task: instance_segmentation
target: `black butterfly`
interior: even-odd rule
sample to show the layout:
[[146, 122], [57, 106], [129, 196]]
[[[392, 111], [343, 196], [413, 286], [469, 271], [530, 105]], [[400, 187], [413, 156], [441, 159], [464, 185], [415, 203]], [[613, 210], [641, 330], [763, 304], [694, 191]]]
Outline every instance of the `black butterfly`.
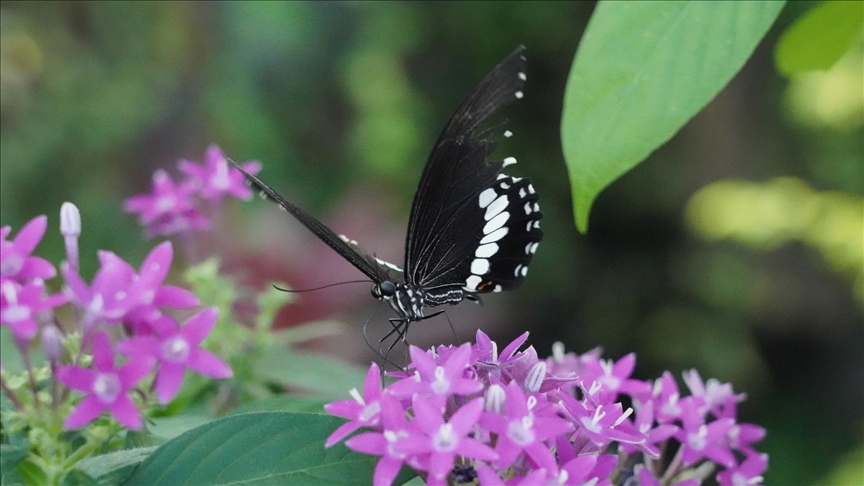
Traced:
[[[479, 125], [507, 104], [523, 97], [522, 89], [526, 79], [524, 48], [520, 46], [494, 69], [486, 77], [459, 107], [442, 132], [427, 161], [413, 203], [407, 231], [404, 269], [360, 251], [356, 241], [335, 233], [322, 223], [282, 197], [267, 185], [231, 161], [262, 194], [278, 204], [374, 282], [372, 293], [375, 298], [386, 300], [399, 317], [390, 319], [393, 329], [383, 340], [395, 333], [403, 340], [410, 323], [434, 317], [442, 312], [424, 316], [424, 308], [447, 304], [455, 305], [465, 299], [477, 301], [480, 293], [517, 289], [527, 274], [528, 267], [543, 235], [539, 227], [540, 213], [535, 190], [528, 179], [501, 174], [502, 168], [517, 162], [512, 156], [501, 160], [487, 160], [498, 144], [490, 139], [490, 130], [474, 134]], [[505, 130], [504, 137], [510, 137], [512, 133]]]

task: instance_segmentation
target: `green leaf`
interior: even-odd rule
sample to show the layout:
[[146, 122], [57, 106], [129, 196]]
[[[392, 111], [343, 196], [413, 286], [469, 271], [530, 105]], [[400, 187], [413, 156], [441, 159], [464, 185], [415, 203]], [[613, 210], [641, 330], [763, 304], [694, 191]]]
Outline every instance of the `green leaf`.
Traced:
[[273, 411], [286, 411], [316, 413], [325, 414], [324, 405], [330, 401], [319, 398], [305, 397], [290, 395], [278, 395], [242, 405], [230, 414], [235, 415], [243, 413]]
[[306, 390], [324, 397], [337, 398], [347, 398], [350, 389], [363, 387], [367, 371], [354, 364], [331, 357], [308, 351], [272, 347], [267, 349], [255, 365], [256, 374], [264, 379], [286, 386]]
[[24, 484], [36, 486], [43, 485], [48, 483], [48, 479], [44, 471], [37, 465], [29, 461], [23, 461], [18, 464], [17, 471], [23, 481]]
[[151, 454], [135, 471], [125, 484], [132, 485], [168, 484], [172, 485], [227, 484], [261, 485], [269, 484], [337, 485], [369, 484], [378, 458], [353, 452], [340, 444], [328, 449], [323, 446], [327, 436], [343, 423], [343, 419], [321, 414], [281, 412], [267, 412], [232, 416], [217, 420], [192, 430], [170, 441]]
[[864, 1], [826, 1], [816, 6], [796, 20], [784, 33], [778, 42], [775, 52], [775, 61], [780, 72], [787, 76], [804, 72], [829, 69], [844, 55], [853, 43], [860, 38], [864, 29]]
[[66, 474], [63, 478], [62, 485], [65, 486], [98, 486], [99, 482], [90, 475], [78, 469], [73, 469]]
[[138, 465], [148, 457], [157, 447], [147, 447], [145, 448], [139, 448], [123, 450], [84, 459], [77, 464], [78, 468], [89, 477], [94, 478], [100, 483], [107, 484], [118, 484], [126, 480]]
[[29, 452], [29, 447], [21, 447], [9, 444], [0, 444], [0, 471], [7, 471], [15, 467], [26, 458]]
[[597, 6], [578, 49], [565, 92], [561, 131], [563, 149], [569, 172], [577, 227], [584, 233], [587, 229], [590, 208], [599, 193], [619, 177], [631, 169], [672, 136], [717, 94], [741, 68], [776, 18], [785, 2], [735, 2], [711, 1], [623, 2], [603, 1]]

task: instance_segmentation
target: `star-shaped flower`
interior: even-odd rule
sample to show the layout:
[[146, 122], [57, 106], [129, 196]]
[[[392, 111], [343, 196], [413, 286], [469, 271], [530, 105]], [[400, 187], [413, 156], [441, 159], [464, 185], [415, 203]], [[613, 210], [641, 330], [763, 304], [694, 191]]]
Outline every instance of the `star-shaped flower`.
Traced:
[[325, 447], [329, 448], [360, 427], [376, 427], [380, 424], [381, 416], [381, 381], [380, 370], [377, 364], [373, 363], [370, 367], [363, 388], [363, 397], [355, 388], [350, 391], [353, 400], [339, 401], [327, 404], [324, 408], [328, 413], [349, 419], [350, 421], [342, 425], [328, 437]]
[[127, 212], [139, 213], [140, 223], [147, 227], [148, 235], [171, 235], [190, 230], [202, 230], [210, 227], [210, 221], [200, 214], [192, 199], [196, 189], [192, 184], [188, 183], [175, 184], [167, 172], [161, 169], [154, 172], [152, 184], [152, 194], [144, 194], [132, 197], [126, 200], [124, 206]]
[[[202, 197], [219, 203], [226, 194], [248, 201], [252, 196], [252, 191], [245, 183], [245, 177], [238, 171], [230, 166], [223, 152], [219, 146], [214, 144], [207, 148], [204, 163], [200, 164], [186, 160], [181, 160], [179, 164], [180, 170], [188, 175], [193, 187], [199, 191]], [[261, 164], [257, 161], [251, 161], [240, 164], [246, 171], [254, 175], [261, 171]]]
[[56, 271], [53, 265], [40, 257], [31, 256], [33, 252], [40, 242], [47, 228], [47, 216], [41, 215], [26, 223], [11, 242], [6, 239], [11, 234], [11, 226], [0, 227], [0, 277], [4, 278], [15, 279], [22, 283], [30, 279], [48, 279], [56, 276]]
[[156, 389], [159, 402], [164, 404], [170, 402], [178, 393], [186, 368], [202, 374], [216, 378], [228, 378], [233, 376], [231, 368], [222, 360], [210, 352], [198, 346], [212, 330], [218, 316], [218, 309], [208, 308], [190, 318], [182, 327], [173, 319], [164, 315], [150, 324], [156, 336], [142, 336], [130, 338], [118, 343], [118, 351], [133, 359], [141, 357], [153, 357], [160, 363], [156, 378]]
[[100, 332], [95, 337], [93, 344], [93, 363], [96, 370], [75, 366], [65, 366], [58, 368], [57, 379], [67, 387], [87, 393], [87, 395], [70, 415], [64, 424], [64, 428], [69, 429], [81, 427], [91, 422], [107, 409], [121, 424], [130, 429], [140, 429], [142, 425], [142, 418], [134, 402], [127, 393], [150, 372], [154, 360], [150, 357], [134, 359], [119, 368], [115, 366], [114, 354], [109, 337], [105, 332]]
[[415, 346], [410, 346], [410, 353], [415, 372], [413, 376], [399, 380], [389, 387], [392, 393], [401, 397], [409, 397], [415, 394], [434, 396], [440, 406], [451, 395], [470, 395], [481, 390], [482, 386], [479, 382], [473, 379], [463, 377], [464, 372], [469, 363], [471, 352], [471, 345], [467, 343], [457, 348], [441, 365], [437, 362], [426, 352]]
[[37, 317], [39, 313], [60, 306], [67, 302], [66, 295], [58, 294], [48, 296], [44, 295], [45, 288], [40, 278], [22, 285], [11, 279], [1, 279], [0, 284], [0, 323], [8, 325], [10, 329], [17, 339], [28, 341], [34, 337], [38, 328]]

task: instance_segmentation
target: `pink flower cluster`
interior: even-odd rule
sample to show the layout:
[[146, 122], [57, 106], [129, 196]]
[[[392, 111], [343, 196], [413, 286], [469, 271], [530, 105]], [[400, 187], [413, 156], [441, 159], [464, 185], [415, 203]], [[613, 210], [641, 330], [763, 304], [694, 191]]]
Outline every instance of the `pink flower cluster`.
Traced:
[[[583, 354], [565, 353], [558, 343], [552, 357], [541, 361], [533, 347], [518, 351], [528, 338], [527, 332], [499, 352], [497, 344], [479, 330], [476, 345], [443, 346], [427, 351], [411, 346], [411, 361], [405, 372], [387, 373], [397, 380], [382, 390], [380, 369], [374, 364], [370, 367], [362, 394], [352, 389], [352, 399], [325, 405], [326, 412], [349, 419], [326, 440], [328, 448], [362, 428], [362, 432], [347, 439], [346, 444], [352, 450], [381, 457], [372, 478], [375, 485], [390, 485], [404, 464], [421, 473], [428, 484], [469, 483], [477, 479], [481, 485], [605, 485], [626, 483], [629, 477], [643, 485], [677, 484], [695, 486], [718, 466], [724, 469], [715, 476], [722, 485], [758, 484], [767, 465], [767, 455], [756, 452], [750, 445], [765, 436], [763, 427], [736, 422], [736, 406], [745, 396], [733, 394], [731, 385], [709, 380], [706, 384], [694, 370], [683, 375], [691, 394], [683, 398], [673, 376], [667, 372], [654, 383], [630, 378], [635, 366], [634, 353], [615, 362], [601, 359], [599, 349]], [[675, 454], [671, 460], [663, 455]]]
[[[189, 319], [183, 326], [162, 311], [166, 308], [192, 308], [199, 304], [198, 298], [186, 289], [164, 284], [173, 259], [173, 249], [170, 242], [161, 243], [152, 250], [138, 271], [111, 251], [99, 251], [100, 266], [89, 286], [78, 273], [77, 239], [80, 234], [80, 215], [74, 205], [66, 202], [61, 211], [61, 231], [66, 239], [67, 261], [61, 266], [66, 285], [63, 293], [47, 296], [42, 279], [53, 277], [57, 273], [50, 263], [32, 254], [44, 235], [48, 218], [40, 216], [27, 223], [11, 242], [6, 239], [12, 231], [9, 226], [1, 228], [0, 279], [0, 324], [7, 325], [17, 339], [22, 354], [27, 353], [29, 341], [41, 331], [43, 346], [60, 383], [87, 395], [65, 422], [66, 428], [77, 428], [91, 422], [105, 410], [109, 410], [122, 425], [134, 429], [141, 428], [141, 415], [129, 394], [152, 370], [157, 369], [155, 384], [158, 400], [165, 404], [177, 395], [186, 368], [217, 378], [229, 377], [233, 373], [226, 363], [199, 346], [212, 329], [217, 317], [216, 309], [206, 309]], [[61, 335], [76, 331], [81, 333], [81, 350], [92, 351], [94, 369], [78, 366], [80, 354], [73, 365], [60, 366]], [[68, 302], [75, 306], [80, 322], [63, 324], [51, 314], [50, 310]], [[127, 360], [122, 366], [117, 366], [114, 346], [106, 331], [111, 326], [118, 328], [117, 334], [126, 336], [115, 347]]]
[[[253, 193], [244, 183], [244, 177], [238, 170], [232, 170], [222, 150], [216, 145], [210, 145], [207, 149], [203, 165], [186, 159], [179, 162], [179, 168], [187, 177], [177, 185], [167, 172], [160, 169], [154, 173], [152, 183], [152, 193], [135, 196], [124, 201], [126, 211], [139, 214], [140, 223], [147, 227], [148, 236], [177, 234], [192, 230], [207, 230], [211, 225], [211, 218], [205, 214], [206, 209], [201, 201], [209, 201], [212, 208], [219, 205], [226, 194], [248, 201]], [[257, 174], [261, 169], [261, 164], [255, 160], [240, 165], [252, 174]]]

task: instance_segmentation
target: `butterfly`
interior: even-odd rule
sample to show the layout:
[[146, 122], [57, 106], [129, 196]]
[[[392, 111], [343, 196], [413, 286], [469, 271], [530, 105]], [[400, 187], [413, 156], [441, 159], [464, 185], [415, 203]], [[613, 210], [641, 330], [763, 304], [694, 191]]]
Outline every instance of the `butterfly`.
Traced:
[[[538, 204], [538, 196], [529, 179], [502, 174], [502, 168], [515, 163], [517, 159], [489, 160], [497, 145], [491, 138], [494, 128], [477, 133], [479, 126], [506, 105], [523, 97], [523, 87], [526, 80], [524, 47], [520, 46], [491, 71], [460, 105], [443, 130], [429, 156], [413, 200], [406, 237], [404, 268], [360, 251], [356, 241], [335, 233], [325, 225], [281, 196], [269, 186], [231, 160], [232, 165], [244, 174], [248, 184], [293, 216], [325, 243], [373, 281], [372, 294], [376, 299], [386, 301], [398, 316], [390, 319], [392, 330], [381, 341], [394, 334], [404, 341], [409, 324], [440, 315], [442, 311], [426, 315], [424, 309], [445, 304], [455, 305], [465, 300], [479, 301], [479, 294], [512, 290], [521, 286], [543, 234], [538, 224], [542, 216]], [[504, 131], [506, 139], [513, 135], [510, 131]]]

